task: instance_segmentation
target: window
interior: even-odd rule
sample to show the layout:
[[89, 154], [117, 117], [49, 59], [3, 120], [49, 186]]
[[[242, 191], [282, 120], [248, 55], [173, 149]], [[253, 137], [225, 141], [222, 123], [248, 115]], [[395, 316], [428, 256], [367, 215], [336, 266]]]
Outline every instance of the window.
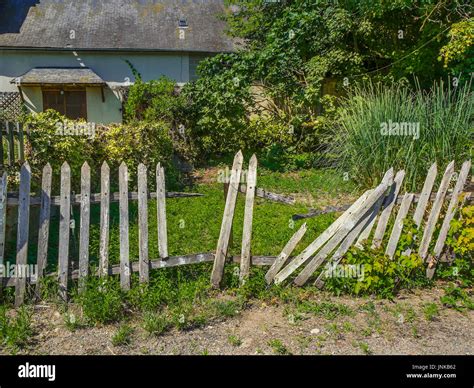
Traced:
[[63, 90], [43, 89], [43, 110], [53, 109], [70, 119], [77, 119], [82, 118], [87, 120], [87, 112], [86, 93], [85, 89], [71, 90]]

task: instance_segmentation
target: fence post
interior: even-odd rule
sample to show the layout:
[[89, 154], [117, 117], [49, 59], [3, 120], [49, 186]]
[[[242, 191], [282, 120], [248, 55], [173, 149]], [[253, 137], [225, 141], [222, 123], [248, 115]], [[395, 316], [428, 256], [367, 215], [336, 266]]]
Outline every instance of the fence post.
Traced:
[[168, 253], [167, 227], [166, 210], [166, 195], [165, 180], [164, 169], [159, 162], [156, 168], [157, 201], [157, 211], [158, 233], [158, 239], [159, 255], [161, 259], [167, 259], [169, 254]]
[[[6, 223], [7, 201], [7, 175], [4, 171], [0, 180], [0, 265], [4, 265], [4, 256], [6, 236]], [[2, 294], [3, 282], [3, 277], [0, 273], [0, 295]]]
[[147, 182], [147, 169], [144, 164], [140, 163], [138, 167], [138, 208], [139, 240], [139, 274], [140, 282], [149, 282], [149, 267], [148, 244], [148, 210], [147, 201], [148, 197]]
[[14, 146], [14, 138], [13, 129], [9, 122], [6, 122], [7, 126], [8, 136], [8, 156], [9, 166], [11, 166], [15, 163]]
[[129, 225], [128, 202], [128, 172], [127, 167], [123, 161], [119, 168], [119, 205], [120, 221], [119, 219], [120, 227], [120, 280], [121, 288], [125, 290], [130, 290], [130, 273], [129, 250]]
[[24, 157], [24, 140], [23, 125], [19, 125], [21, 124], [18, 122], [16, 124], [18, 136], [19, 148], [19, 158], [21, 163], [23, 163], [25, 158]]
[[67, 290], [69, 267], [69, 250], [70, 228], [70, 214], [71, 216], [70, 208], [71, 186], [71, 172], [70, 167], [66, 161], [61, 167], [60, 200], [60, 218], [59, 237], [58, 260], [59, 295], [65, 302], [67, 299]]
[[19, 307], [24, 301], [26, 287], [26, 283], [27, 269], [26, 271], [28, 248], [29, 224], [30, 187], [31, 177], [31, 170], [29, 165], [26, 163], [21, 167], [20, 176], [19, 201], [18, 206], [18, 221], [17, 244], [16, 267], [16, 279], [15, 302], [15, 307]]
[[[4, 157], [3, 140], [3, 130], [4, 129], [0, 128], [0, 167], [3, 171], [4, 165]], [[5, 122], [5, 128], [7, 131], [8, 127], [7, 121], [5, 121]]]
[[82, 291], [84, 286], [84, 281], [89, 272], [89, 238], [90, 216], [90, 200], [91, 182], [90, 167], [85, 161], [81, 169], [81, 202], [80, 225], [79, 257], [79, 290]]
[[110, 200], [110, 170], [108, 164], [104, 161], [101, 168], [101, 196], [100, 219], [100, 247], [99, 249], [100, 253], [99, 271], [101, 276], [108, 274], [108, 255], [109, 233], [109, 222]]
[[40, 285], [43, 274], [47, 264], [48, 243], [49, 235], [50, 212], [51, 204], [51, 195], [52, 173], [51, 165], [48, 163], [43, 167], [42, 180], [41, 202], [39, 226], [37, 260], [38, 271], [37, 275], [36, 292], [37, 298], [40, 297]]

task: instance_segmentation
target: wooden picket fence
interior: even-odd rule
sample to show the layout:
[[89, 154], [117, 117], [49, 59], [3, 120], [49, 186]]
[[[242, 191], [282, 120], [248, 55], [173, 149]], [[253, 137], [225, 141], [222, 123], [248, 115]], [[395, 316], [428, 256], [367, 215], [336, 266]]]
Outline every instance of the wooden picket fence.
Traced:
[[[12, 166], [17, 162], [23, 163], [25, 160], [25, 137], [30, 135], [28, 128], [24, 128], [23, 124], [16, 122], [3, 121], [5, 122], [0, 122], [0, 170], [2, 170], [5, 165]], [[5, 161], [5, 156], [7, 157]]]
[[[225, 263], [230, 259], [240, 264], [240, 283], [244, 284], [249, 275], [251, 265], [269, 265], [266, 282], [279, 284], [285, 281], [299, 268], [306, 265], [293, 280], [296, 285], [303, 286], [324, 261], [333, 266], [338, 264], [351, 246], [355, 245], [362, 249], [371, 238], [371, 248], [380, 248], [386, 234], [389, 239], [384, 252], [390, 259], [394, 257], [405, 220], [416, 197], [417, 205], [412, 217], [417, 227], [424, 230], [417, 252], [427, 263], [427, 276], [432, 277], [443, 250], [450, 224], [459, 204], [459, 199], [467, 180], [471, 165], [469, 160], [463, 164], [458, 175], [454, 175], [454, 161], [448, 165], [431, 206], [431, 210], [427, 212], [437, 173], [437, 167], [434, 163], [429, 170], [420, 195], [410, 193], [400, 194], [405, 172], [388, 170], [378, 186], [367, 191], [334, 222], [297, 256], [291, 257], [293, 251], [307, 231], [305, 222], [290, 239], [277, 257], [251, 255], [252, 225], [255, 196], [289, 204], [295, 203], [293, 198], [269, 192], [257, 187], [257, 159], [254, 154], [250, 159], [246, 183], [242, 185], [243, 156], [240, 151], [235, 155], [229, 181], [225, 185], [225, 207], [216, 252], [168, 257], [166, 198], [196, 197], [202, 194], [166, 192], [165, 173], [160, 163], [156, 167], [156, 192], [150, 192], [147, 178], [148, 172], [146, 165], [140, 164], [137, 172], [138, 192], [129, 192], [128, 168], [123, 162], [119, 168], [119, 193], [110, 193], [110, 169], [105, 161], [101, 168], [101, 193], [91, 194], [91, 170], [86, 162], [81, 168], [81, 194], [71, 194], [71, 170], [67, 162], [61, 166], [60, 196], [51, 196], [52, 170], [48, 163], [43, 169], [41, 195], [37, 197], [30, 196], [31, 170], [28, 163], [22, 164], [18, 196], [7, 194], [7, 174], [3, 173], [0, 182], [0, 265], [4, 260], [6, 215], [7, 205], [18, 206], [18, 221], [16, 259], [16, 265], [26, 265], [29, 239], [30, 206], [40, 205], [37, 259], [37, 279], [29, 279], [24, 275], [1, 279], [0, 286], [15, 286], [15, 306], [24, 303], [27, 284], [36, 284], [35, 294], [40, 296], [40, 285], [47, 263], [51, 205], [59, 206], [59, 239], [57, 275], [60, 297], [66, 301], [69, 279], [77, 279], [81, 291], [84, 279], [90, 275], [100, 276], [119, 275], [122, 289], [130, 289], [132, 271], [138, 271], [140, 282], [149, 282], [149, 270], [212, 261], [211, 285], [219, 287], [223, 275]], [[90, 273], [89, 251], [90, 203], [100, 203], [100, 223], [99, 268], [97, 273]], [[246, 194], [244, 213], [241, 256], [237, 257], [226, 257], [231, 240], [234, 214], [239, 191]], [[109, 265], [110, 202], [119, 202], [120, 265], [116, 266]], [[80, 205], [80, 223], [78, 268], [71, 271], [70, 237], [71, 207], [74, 203]], [[129, 227], [129, 200], [138, 200], [139, 257], [137, 262], [130, 262]], [[150, 260], [148, 246], [148, 201], [151, 197], [157, 201], [157, 226], [159, 259]], [[453, 175], [456, 181], [433, 252], [428, 251]], [[391, 230], [387, 235], [389, 222], [398, 201], [400, 205]], [[321, 288], [324, 284], [324, 270], [314, 283]]]
[[[294, 235], [274, 262], [266, 276], [267, 283], [281, 284], [300, 267], [305, 266], [294, 279], [294, 285], [303, 286], [322, 264], [326, 262], [327, 268], [334, 268], [353, 245], [361, 249], [371, 240], [371, 248], [381, 248], [385, 236], [389, 237], [384, 252], [390, 259], [394, 258], [406, 218], [413, 202], [417, 197], [417, 205], [412, 217], [417, 228], [423, 232], [417, 253], [426, 263], [426, 276], [432, 279], [437, 263], [442, 259], [449, 260], [442, 255], [451, 222], [458, 207], [463, 205], [470, 193], [462, 193], [471, 168], [471, 161], [465, 161], [461, 167], [459, 174], [455, 174], [453, 162], [449, 163], [443, 175], [435, 197], [431, 204], [431, 210], [427, 211], [437, 174], [436, 162], [430, 167], [420, 195], [409, 193], [399, 194], [406, 171], [400, 170], [394, 175], [393, 168], [387, 171], [379, 186], [367, 191], [332, 224], [298, 255], [289, 261], [289, 256], [305, 232], [305, 223]], [[454, 179], [456, 182], [451, 194], [449, 202], [433, 251], [429, 253], [429, 247], [446, 199], [449, 185]], [[399, 201], [400, 205], [391, 230], [388, 235], [387, 227], [395, 206]], [[323, 269], [314, 284], [321, 288], [324, 284], [325, 271]], [[402, 254], [409, 255], [414, 247], [412, 247]]]

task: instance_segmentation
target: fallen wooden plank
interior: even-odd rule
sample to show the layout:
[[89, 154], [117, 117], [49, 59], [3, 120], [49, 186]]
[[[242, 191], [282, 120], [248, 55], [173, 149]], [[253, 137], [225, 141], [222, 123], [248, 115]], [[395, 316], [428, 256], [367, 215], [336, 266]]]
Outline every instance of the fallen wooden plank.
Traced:
[[161, 258], [166, 259], [168, 256], [168, 250], [167, 227], [166, 213], [165, 184], [165, 178], [164, 169], [159, 162], [156, 168], [157, 199], [157, 212], [158, 234], [158, 240], [159, 254]]
[[79, 284], [79, 292], [82, 292], [84, 288], [84, 282], [89, 272], [89, 239], [90, 217], [90, 202], [91, 178], [90, 167], [85, 161], [81, 169], [81, 198], [80, 221], [80, 230], [79, 253], [79, 271], [80, 275]]
[[[368, 223], [361, 232], [355, 245], [358, 249], [363, 249], [363, 244], [367, 241], [369, 237], [377, 219], [378, 214], [383, 204], [385, 197], [381, 197], [377, 203], [376, 203], [374, 208], [373, 215]], [[386, 183], [390, 187], [393, 183], [393, 177], [394, 171], [391, 167], [385, 174], [382, 180], [382, 183]]]
[[219, 238], [217, 246], [213, 269], [212, 268], [211, 280], [212, 286], [216, 288], [219, 287], [222, 278], [225, 261], [225, 259], [227, 252], [234, 214], [242, 167], [243, 159], [242, 151], [239, 151], [234, 158], [228, 192]]
[[128, 202], [128, 169], [123, 161], [119, 168], [119, 188], [120, 192], [119, 213], [120, 243], [120, 282], [122, 290], [130, 290], [130, 278], [131, 274], [130, 272], [129, 249], [129, 225]]
[[138, 201], [138, 216], [139, 250], [139, 279], [141, 283], [147, 283], [149, 280], [149, 267], [148, 244], [148, 215], [147, 192], [147, 167], [141, 163], [138, 166], [138, 194], [139, 192]]
[[306, 232], [307, 228], [307, 224], [305, 222], [293, 235], [287, 243], [266, 274], [265, 277], [267, 284], [270, 284], [273, 280], [275, 276], [281, 269], [285, 265], [294, 249]]
[[17, 248], [16, 257], [16, 277], [17, 277], [15, 293], [15, 307], [18, 307], [23, 304], [26, 290], [26, 271], [28, 252], [29, 224], [29, 206], [31, 178], [31, 169], [28, 163], [26, 161], [21, 168], [20, 175], [19, 195], [20, 203], [18, 210]]
[[59, 240], [58, 257], [58, 266], [59, 296], [63, 301], [67, 301], [68, 274], [69, 272], [69, 248], [70, 226], [70, 222], [71, 210], [70, 206], [71, 184], [71, 172], [70, 167], [66, 161], [61, 167], [61, 172], [60, 191], [61, 195], [60, 214]]
[[450, 202], [444, 219], [437, 239], [433, 253], [429, 261], [426, 274], [428, 278], [432, 278], [436, 269], [436, 265], [441, 254], [449, 231], [451, 222], [454, 216], [459, 200], [459, 196], [466, 183], [469, 172], [471, 168], [471, 160], [463, 162], [455, 187], [453, 191], [453, 195]]
[[102, 275], [106, 275], [108, 272], [108, 262], [109, 264], [108, 255], [109, 236], [110, 210], [110, 169], [107, 163], [104, 161], [101, 167], [101, 190], [100, 213], [100, 232], [99, 255], [99, 271]]
[[[295, 204], [296, 200], [291, 196], [270, 192], [262, 188], [257, 187], [255, 190], [255, 196], [261, 198], [269, 200], [275, 202], [283, 203], [286, 204], [291, 205]], [[239, 184], [239, 192], [244, 193], [244, 195], [247, 191], [247, 187], [246, 184], [241, 183], [243, 184]]]
[[[368, 210], [363, 216], [358, 223], [349, 233], [344, 239], [339, 246], [334, 254], [328, 262], [326, 271], [322, 271], [319, 275], [314, 284], [314, 285], [321, 289], [324, 285], [323, 277], [327, 275], [328, 271], [330, 271], [337, 266], [343, 257], [363, 230], [365, 230], [370, 223], [375, 219], [377, 215], [384, 197], [382, 195], [379, 200], [375, 203], [373, 207]], [[390, 179], [387, 179], [386, 183], [388, 188], [391, 184]]]
[[36, 297], [39, 298], [41, 294], [40, 286], [42, 277], [47, 265], [48, 246], [49, 236], [50, 215], [51, 201], [52, 171], [51, 165], [48, 163], [43, 167], [42, 178], [41, 205], [40, 209], [38, 238], [37, 261], [37, 273], [38, 281], [35, 289]]
[[437, 174], [437, 165], [435, 161], [432, 165], [428, 171], [418, 202], [413, 218], [416, 225], [419, 228], [423, 219], [428, 202], [429, 201], [434, 184]]
[[254, 203], [257, 174], [257, 159], [255, 154], [250, 158], [247, 180], [247, 188], [245, 205], [243, 227], [241, 256], [242, 258], [240, 265], [240, 284], [243, 285], [250, 272], [251, 252], [251, 243], [252, 227]]
[[297, 276], [294, 281], [296, 285], [300, 286], [304, 285], [309, 278], [328, 256], [350, 232], [359, 222], [364, 216], [375, 204], [385, 192], [389, 186], [382, 182], [377, 188], [372, 191], [365, 201], [363, 201], [345, 221], [340, 230], [337, 231], [334, 235]]
[[441, 211], [443, 202], [454, 170], [454, 160], [447, 166], [441, 182], [426, 225], [424, 231], [422, 239], [420, 245], [419, 250], [419, 254], [422, 259], [426, 259], [432, 235], [435, 229], [436, 224]]
[[413, 200], [413, 194], [405, 193], [399, 210], [396, 217], [391, 233], [385, 252], [391, 260], [395, 254], [399, 239], [401, 235], [403, 228], [404, 221], [408, 212], [410, 207]]
[[358, 198], [354, 204], [335, 221], [321, 234], [306, 248], [285, 267], [280, 272], [275, 275], [274, 280], [275, 284], [278, 284], [282, 282], [309, 259], [317, 250], [339, 230], [347, 219], [368, 197], [373, 190], [368, 190]]
[[390, 188], [390, 192], [385, 199], [382, 206], [383, 207], [374, 235], [372, 242], [372, 249], [380, 248], [390, 217], [393, 208], [396, 202], [405, 174], [404, 170], [398, 171]]

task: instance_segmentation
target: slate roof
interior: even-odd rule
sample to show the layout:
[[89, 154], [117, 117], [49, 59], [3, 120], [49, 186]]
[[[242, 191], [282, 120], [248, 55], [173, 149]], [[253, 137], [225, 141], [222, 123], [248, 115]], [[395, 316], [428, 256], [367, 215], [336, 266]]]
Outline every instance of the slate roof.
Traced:
[[[4, 0], [0, 0], [0, 48], [30, 48], [120, 50], [196, 51], [201, 52], [227, 52], [235, 50], [231, 39], [224, 34], [225, 23], [220, 17], [225, 11], [224, 0]], [[184, 25], [185, 39], [180, 39], [179, 24]], [[75, 38], [71, 39], [71, 34], [75, 34]]]
[[[59, 84], [94, 85], [100, 86], [101, 85], [105, 85], [105, 81], [101, 78], [89, 68], [42, 68], [38, 67], [32, 69], [23, 75], [19, 77], [20, 81], [20, 85]], [[17, 83], [16, 78], [10, 82], [13, 83]]]

